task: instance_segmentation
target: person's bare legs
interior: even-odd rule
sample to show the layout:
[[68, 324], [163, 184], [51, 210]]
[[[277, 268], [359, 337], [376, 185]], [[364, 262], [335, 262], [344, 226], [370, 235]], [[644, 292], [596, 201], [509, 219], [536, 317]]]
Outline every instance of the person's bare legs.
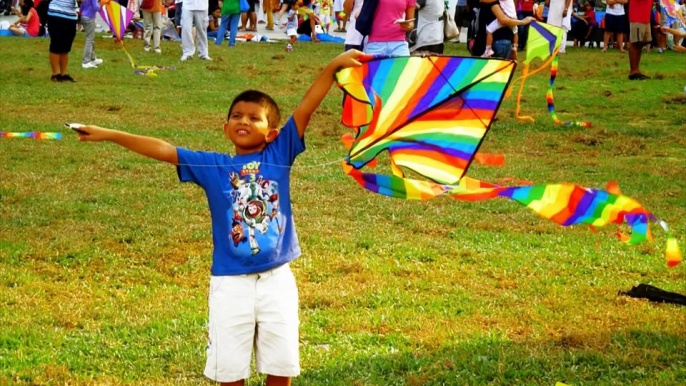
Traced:
[[60, 54], [59, 57], [59, 62], [60, 74], [62, 75], [66, 75], [67, 73], [68, 57], [68, 53], [64, 54]]
[[49, 53], [49, 59], [53, 77], [54, 76], [60, 74], [59, 70], [60, 58], [60, 54], [52, 53], [53, 52]]
[[640, 74], [640, 68], [639, 68], [642, 50], [644, 43], [637, 42], [635, 43], [631, 43], [629, 50], [630, 68], [630, 75]]
[[610, 38], [612, 35], [612, 33], [607, 31], [605, 31], [604, 36], [604, 43], [603, 47], [602, 52], [606, 52], [609, 44]]
[[[291, 386], [291, 377], [283, 377], [271, 375], [267, 376], [266, 386]], [[233, 382], [226, 382], [220, 383], [220, 386], [245, 386], [245, 380], [240, 380]]]
[[240, 31], [247, 31], [247, 24], [248, 16], [247, 12], [242, 12], [241, 15], [241, 28], [237, 29]]
[[617, 33], [617, 44], [619, 48], [619, 51], [623, 53], [627, 52], [624, 48], [624, 33]]

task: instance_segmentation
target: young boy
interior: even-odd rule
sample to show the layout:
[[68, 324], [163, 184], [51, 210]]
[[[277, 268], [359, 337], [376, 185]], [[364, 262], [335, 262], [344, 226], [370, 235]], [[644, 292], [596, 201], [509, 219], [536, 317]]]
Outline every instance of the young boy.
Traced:
[[287, 386], [300, 371], [298, 341], [298, 297], [296, 284], [288, 263], [301, 255], [292, 217], [289, 187], [290, 171], [297, 155], [305, 150], [304, 135], [311, 116], [328, 93], [338, 69], [361, 65], [357, 60], [363, 53], [352, 49], [333, 59], [313, 83], [287, 123], [279, 130], [280, 119], [278, 106], [268, 95], [252, 90], [244, 92], [233, 99], [223, 131], [225, 135], [235, 146], [235, 156], [211, 152], [198, 152], [176, 147], [162, 140], [93, 126], [82, 127], [78, 136], [80, 141], [110, 141], [148, 157], [175, 165], [181, 182], [194, 182], [203, 188], [206, 194], [212, 219], [213, 259], [209, 298], [209, 337], [205, 375], [225, 386], [242, 386], [250, 374], [250, 363], [254, 346], [258, 372], [267, 374], [267, 386]]

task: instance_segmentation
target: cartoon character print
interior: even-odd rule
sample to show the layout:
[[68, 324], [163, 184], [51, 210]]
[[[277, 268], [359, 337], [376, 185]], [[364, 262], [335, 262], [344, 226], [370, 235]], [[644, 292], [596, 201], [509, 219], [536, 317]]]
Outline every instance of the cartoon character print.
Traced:
[[[256, 236], [256, 231], [263, 235], [268, 231], [271, 221], [275, 221], [279, 234], [282, 230], [278, 220], [278, 185], [272, 181], [264, 180], [262, 176], [255, 178], [255, 174], [249, 174], [245, 180], [236, 173], [232, 172], [229, 176], [233, 191], [230, 195], [234, 212], [231, 231], [231, 238], [235, 247], [248, 240], [252, 256], [261, 251]], [[245, 231], [247, 227], [247, 238]]]

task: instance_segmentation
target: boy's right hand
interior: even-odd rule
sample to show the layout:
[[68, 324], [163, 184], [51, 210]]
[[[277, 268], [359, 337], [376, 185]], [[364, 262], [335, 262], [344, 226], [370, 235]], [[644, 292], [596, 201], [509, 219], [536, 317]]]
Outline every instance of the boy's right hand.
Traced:
[[92, 125], [88, 125], [78, 128], [79, 132], [77, 132], [79, 140], [84, 142], [93, 141], [91, 142], [105, 141], [109, 139], [112, 132], [110, 129], [108, 129]]

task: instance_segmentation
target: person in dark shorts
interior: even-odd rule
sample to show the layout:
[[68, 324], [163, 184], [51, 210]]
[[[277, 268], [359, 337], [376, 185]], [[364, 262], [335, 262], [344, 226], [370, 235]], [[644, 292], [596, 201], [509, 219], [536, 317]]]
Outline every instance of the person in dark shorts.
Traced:
[[617, 47], [622, 52], [626, 52], [623, 47], [625, 27], [626, 20], [625, 19], [625, 14], [623, 5], [629, 0], [607, 0], [607, 5], [605, 19], [605, 23], [604, 44], [602, 52], [606, 52], [611, 38], [614, 33], [616, 36]]
[[67, 73], [68, 59], [76, 33], [77, 15], [77, 4], [76, 0], [52, 0], [49, 5], [48, 12], [48, 25], [50, 38], [49, 57], [52, 72], [51, 81], [60, 82], [74, 82], [75, 80]]

